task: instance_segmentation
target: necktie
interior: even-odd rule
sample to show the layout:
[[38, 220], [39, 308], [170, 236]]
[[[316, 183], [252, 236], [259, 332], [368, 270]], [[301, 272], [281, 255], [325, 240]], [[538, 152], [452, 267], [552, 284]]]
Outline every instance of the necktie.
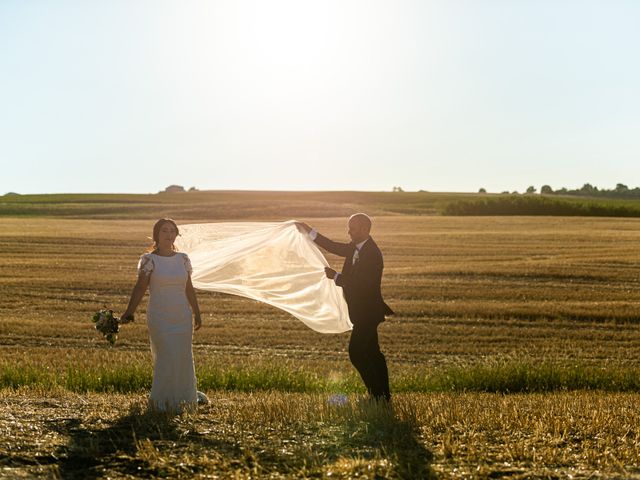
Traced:
[[356, 248], [352, 258], [352, 265], [355, 265], [359, 259], [359, 250]]

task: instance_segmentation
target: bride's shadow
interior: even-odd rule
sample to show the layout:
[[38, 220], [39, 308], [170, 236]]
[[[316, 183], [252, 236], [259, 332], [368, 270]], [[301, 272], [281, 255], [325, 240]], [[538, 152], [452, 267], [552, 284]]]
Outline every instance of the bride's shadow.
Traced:
[[[150, 411], [138, 404], [133, 404], [128, 413], [112, 422], [91, 424], [84, 415], [48, 421], [48, 427], [70, 439], [56, 451], [59, 478], [65, 479], [95, 479], [105, 477], [124, 477], [151, 478], [187, 475], [209, 467], [195, 463], [182, 466], [190, 470], [175, 471], [177, 462], [153, 461], [153, 455], [157, 454], [166, 460], [181, 447], [187, 450], [193, 459], [215, 453], [228, 460], [244, 458], [241, 446], [231, 438], [226, 441], [206, 433], [199, 433], [193, 426], [194, 418], [169, 415]], [[339, 462], [343, 459], [354, 459], [353, 474], [358, 474], [357, 459], [386, 462], [378, 478], [430, 479], [436, 476], [430, 467], [433, 457], [422, 441], [417, 421], [409, 408], [389, 409], [384, 406], [363, 404], [345, 407], [340, 424], [341, 434], [316, 447], [325, 451], [325, 461]], [[257, 454], [259, 462], [274, 472], [293, 459], [280, 457], [265, 442], [261, 448], [275, 454], [272, 459], [269, 453]], [[303, 462], [303, 458], [292, 463]]]
[[197, 445], [210, 450], [234, 452], [238, 446], [203, 436], [193, 429], [180, 424], [180, 417], [173, 415], [150, 411], [139, 405], [133, 405], [128, 413], [107, 426], [101, 424], [89, 426], [79, 418], [70, 418], [51, 421], [49, 427], [70, 438], [67, 445], [60, 447], [57, 453], [59, 474], [61, 479], [95, 479], [107, 476], [128, 476], [154, 478], [167, 476], [166, 472], [145, 460], [137, 452], [152, 441], [154, 445], [163, 444], [170, 445], [187, 440], [192, 445]]

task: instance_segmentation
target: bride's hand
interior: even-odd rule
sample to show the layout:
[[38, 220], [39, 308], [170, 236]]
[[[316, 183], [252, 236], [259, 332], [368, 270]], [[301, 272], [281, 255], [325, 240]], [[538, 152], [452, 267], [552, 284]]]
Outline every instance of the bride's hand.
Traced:
[[129, 323], [134, 321], [134, 315], [128, 312], [125, 312], [120, 318], [119, 322], [120, 324], [124, 324]]
[[195, 315], [194, 320], [194, 331], [196, 331], [200, 329], [202, 325], [201, 315]]

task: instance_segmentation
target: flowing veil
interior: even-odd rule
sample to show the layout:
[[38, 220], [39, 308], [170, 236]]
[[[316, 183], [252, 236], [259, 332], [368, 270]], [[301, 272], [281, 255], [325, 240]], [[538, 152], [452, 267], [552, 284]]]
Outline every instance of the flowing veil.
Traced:
[[347, 331], [352, 328], [342, 290], [324, 275], [324, 268], [328, 263], [314, 242], [305, 234], [299, 232], [292, 220], [279, 223], [255, 222], [235, 222], [180, 225], [180, 234], [175, 243], [178, 248], [189, 255], [193, 267], [192, 280], [194, 288], [238, 295], [266, 303], [290, 313], [310, 328], [320, 333], [338, 333]]

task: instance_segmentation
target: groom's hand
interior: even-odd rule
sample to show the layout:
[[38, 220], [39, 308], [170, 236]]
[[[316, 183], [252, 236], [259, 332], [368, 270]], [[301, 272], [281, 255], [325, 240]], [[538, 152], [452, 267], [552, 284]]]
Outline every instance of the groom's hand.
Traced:
[[331, 268], [329, 267], [325, 267], [325, 272], [326, 276], [330, 279], [334, 279], [336, 275], [337, 272]]
[[303, 222], [297, 222], [296, 220], [295, 224], [298, 229], [301, 233], [309, 233], [312, 229], [309, 225]]

